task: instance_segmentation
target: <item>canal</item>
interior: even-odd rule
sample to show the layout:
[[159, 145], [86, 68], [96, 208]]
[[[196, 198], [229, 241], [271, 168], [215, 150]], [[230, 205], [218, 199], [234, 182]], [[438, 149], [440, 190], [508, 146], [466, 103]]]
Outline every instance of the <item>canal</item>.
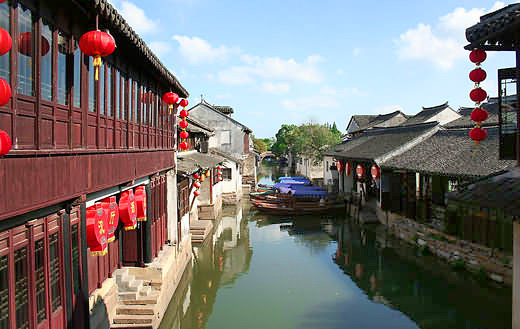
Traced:
[[[404, 329], [408, 328], [455, 329], [511, 329], [511, 288], [505, 288], [480, 279], [472, 274], [452, 270], [449, 265], [430, 256], [420, 255], [416, 249], [388, 235], [382, 227], [358, 225], [341, 214], [291, 218], [263, 214], [250, 207], [247, 197], [239, 206], [224, 208], [222, 219], [217, 222], [213, 234], [204, 244], [194, 248], [194, 260], [186, 272], [166, 312], [160, 328], [209, 328], [262, 328], [345, 328]], [[278, 174], [274, 168], [263, 167], [261, 182], [267, 183]]]

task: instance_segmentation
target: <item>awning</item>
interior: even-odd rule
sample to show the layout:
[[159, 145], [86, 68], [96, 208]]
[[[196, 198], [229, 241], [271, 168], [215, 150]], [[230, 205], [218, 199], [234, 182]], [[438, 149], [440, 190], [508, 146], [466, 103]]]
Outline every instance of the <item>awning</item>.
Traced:
[[213, 154], [208, 154], [197, 152], [186, 152], [184, 155], [182, 152], [177, 155], [177, 166], [178, 172], [189, 174], [197, 171], [201, 168], [206, 169], [214, 168], [225, 160], [224, 158]]

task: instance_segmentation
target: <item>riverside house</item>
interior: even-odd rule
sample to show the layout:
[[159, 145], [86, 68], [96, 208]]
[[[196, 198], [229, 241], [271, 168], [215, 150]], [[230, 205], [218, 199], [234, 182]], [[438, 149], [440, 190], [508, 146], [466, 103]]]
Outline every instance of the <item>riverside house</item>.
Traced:
[[[11, 34], [13, 45], [11, 51], [0, 58], [0, 76], [11, 84], [12, 94], [9, 103], [0, 108], [0, 129], [8, 133], [13, 143], [10, 153], [0, 158], [0, 247], [0, 328], [107, 328], [111, 326], [157, 326], [191, 255], [191, 240], [178, 238], [176, 208], [174, 113], [170, 114], [160, 98], [165, 91], [173, 91], [185, 99], [188, 93], [114, 8], [105, 0], [86, 1], [20, 0], [0, 3], [0, 26]], [[118, 48], [103, 60], [99, 70], [99, 81], [95, 79], [93, 58], [83, 55], [77, 43], [85, 32], [96, 29], [96, 20], [101, 30], [110, 32]], [[121, 219], [106, 250], [94, 253], [87, 241], [87, 232], [96, 219], [98, 206], [109, 206], [111, 214], [120, 208]], [[140, 221], [133, 225], [121, 222], [130, 205], [136, 206]], [[130, 202], [134, 194], [139, 203]], [[143, 302], [147, 305], [130, 305]]]

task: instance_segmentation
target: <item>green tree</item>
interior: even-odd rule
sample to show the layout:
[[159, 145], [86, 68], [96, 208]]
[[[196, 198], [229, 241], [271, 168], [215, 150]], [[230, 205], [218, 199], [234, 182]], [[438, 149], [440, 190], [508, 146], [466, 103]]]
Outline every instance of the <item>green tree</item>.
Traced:
[[298, 127], [296, 137], [295, 145], [294, 149], [297, 154], [301, 154], [310, 155], [315, 162], [321, 161], [323, 158], [323, 153], [331, 147], [340, 143], [340, 139], [341, 133], [336, 129], [337, 133], [333, 132], [333, 128], [328, 128], [326, 124], [322, 125], [314, 123], [307, 123]]
[[291, 125], [283, 124], [276, 134], [276, 140], [271, 147], [271, 151], [278, 157], [290, 154], [291, 153], [295, 154], [295, 142], [296, 132], [298, 128], [296, 125]]
[[262, 139], [258, 139], [253, 136], [253, 138], [252, 136], [254, 148], [257, 152], [262, 153], [267, 151], [267, 147], [263, 140]]
[[264, 138], [262, 139], [265, 144], [267, 148], [267, 150], [271, 151], [272, 145], [275, 143], [276, 139], [272, 137], [270, 138]]

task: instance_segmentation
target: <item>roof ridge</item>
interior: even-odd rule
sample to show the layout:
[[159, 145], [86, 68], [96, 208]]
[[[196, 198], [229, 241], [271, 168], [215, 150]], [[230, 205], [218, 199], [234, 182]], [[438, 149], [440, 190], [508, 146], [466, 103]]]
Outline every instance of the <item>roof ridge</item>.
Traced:
[[448, 107], [449, 105], [449, 101], [447, 101], [444, 103], [439, 105], [433, 106], [428, 107], [422, 106], [422, 109], [425, 110], [433, 109], [443, 107]]

